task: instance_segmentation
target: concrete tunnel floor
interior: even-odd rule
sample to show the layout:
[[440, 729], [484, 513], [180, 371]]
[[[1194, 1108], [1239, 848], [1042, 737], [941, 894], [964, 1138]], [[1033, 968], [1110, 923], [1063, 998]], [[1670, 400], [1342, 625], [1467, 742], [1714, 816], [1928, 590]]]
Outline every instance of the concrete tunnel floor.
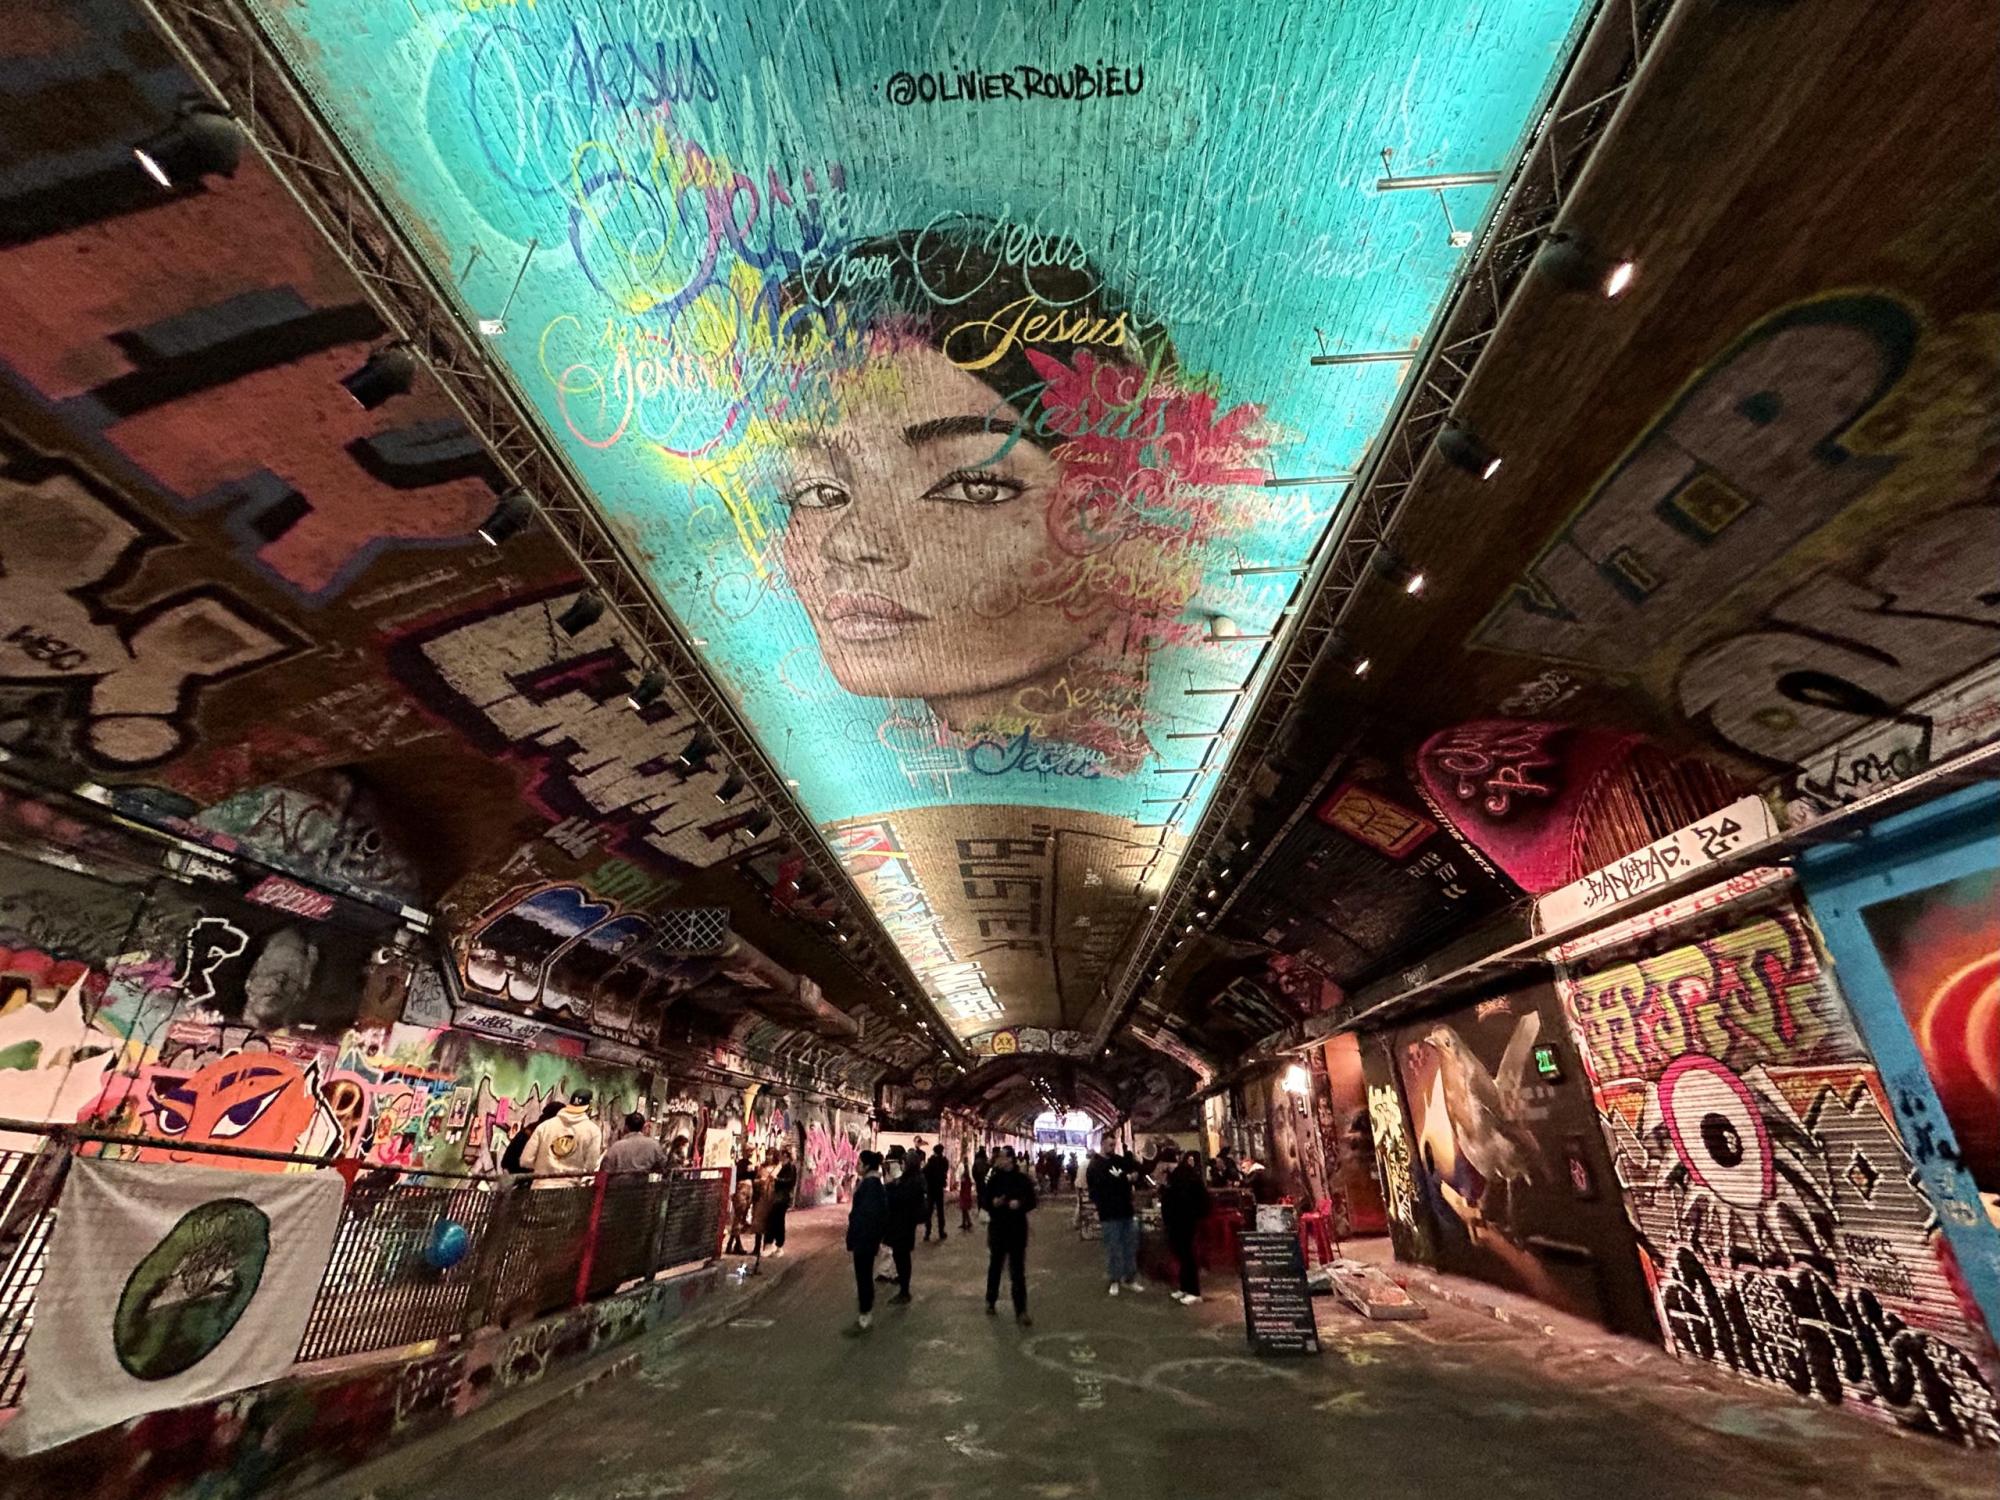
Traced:
[[893, 1500], [1039, 1497], [1043, 1500], [1219, 1500], [1223, 1497], [1606, 1497], [1921, 1496], [1993, 1500], [2000, 1460], [1760, 1388], [1613, 1335], [1555, 1337], [1431, 1300], [1423, 1322], [1370, 1322], [1327, 1297], [1314, 1298], [1325, 1350], [1318, 1358], [1258, 1359], [1248, 1353], [1235, 1281], [1205, 1277], [1203, 1305], [1183, 1309], [1154, 1284], [1141, 1296], [1106, 1296], [1100, 1245], [1075, 1238], [1059, 1202], [1038, 1213], [1029, 1262], [1032, 1329], [1015, 1326], [1003, 1284], [999, 1318], [983, 1314], [984, 1230], [917, 1247], [911, 1306], [878, 1305], [875, 1328], [860, 1340], [840, 1336], [855, 1314], [851, 1263], [839, 1244], [845, 1209], [797, 1214], [783, 1280], [732, 1322], [643, 1347], [639, 1371], [550, 1404], [489, 1442], [409, 1454], [394, 1482], [370, 1487], [373, 1496], [476, 1500]]

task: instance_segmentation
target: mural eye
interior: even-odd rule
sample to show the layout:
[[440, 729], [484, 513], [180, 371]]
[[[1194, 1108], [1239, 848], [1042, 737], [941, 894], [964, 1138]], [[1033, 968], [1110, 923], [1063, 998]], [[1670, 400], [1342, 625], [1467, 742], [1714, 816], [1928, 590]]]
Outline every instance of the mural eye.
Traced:
[[784, 495], [785, 504], [794, 509], [809, 510], [831, 510], [844, 507], [852, 501], [847, 491], [839, 485], [828, 481], [813, 480], [796, 485]]
[[1743, 1080], [1714, 1058], [1691, 1054], [1676, 1060], [1663, 1074], [1658, 1085], [1661, 1113], [1678, 1157], [1696, 1183], [1736, 1209], [1754, 1210], [1770, 1197], [1774, 1184], [1774, 1161], [1769, 1136], [1754, 1097]]
[[946, 476], [924, 494], [923, 498], [977, 506], [995, 505], [1010, 500], [1022, 492], [1024, 485], [1004, 476], [984, 471], [960, 471]]
[[222, 1114], [211, 1131], [214, 1138], [221, 1139], [232, 1138], [245, 1132], [269, 1109], [283, 1091], [281, 1087], [240, 1101]]
[[156, 1097], [154, 1101], [154, 1127], [161, 1135], [176, 1136], [184, 1134], [189, 1126], [189, 1113], [178, 1105], [166, 1099]]

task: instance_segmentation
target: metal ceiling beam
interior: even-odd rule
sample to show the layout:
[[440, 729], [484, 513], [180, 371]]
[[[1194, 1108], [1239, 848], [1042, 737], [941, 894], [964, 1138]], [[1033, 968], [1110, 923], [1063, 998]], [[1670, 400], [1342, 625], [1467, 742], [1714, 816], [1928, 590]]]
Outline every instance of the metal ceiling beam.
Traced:
[[[1432, 461], [1432, 442], [1512, 307], [1538, 249], [1617, 121], [1637, 79], [1690, 7], [1686, 0], [1603, 0], [1591, 17], [1547, 108], [1528, 135], [1407, 378], [1395, 406], [1359, 472], [1349, 509], [1294, 596], [1265, 685], [1250, 708], [1237, 699], [1218, 732], [1232, 741], [1230, 757], [1212, 799], [1184, 847], [1182, 860], [1120, 971], [1105, 982], [1103, 1015], [1093, 1041], [1093, 1056], [1101, 1053], [1138, 1000], [1144, 977], [1188, 919], [1202, 864], [1251, 800], [1251, 781], [1264, 755], [1299, 713], [1306, 684], [1333, 658], [1342, 620], [1372, 571], [1371, 559], [1388, 538], [1405, 500]], [[1247, 880], [1214, 913], [1219, 923]]]
[[906, 961], [732, 703], [709, 674], [634, 560], [588, 501], [588, 490], [557, 445], [547, 440], [505, 371], [452, 310], [450, 299], [239, 0], [136, 0], [187, 73], [232, 114], [264, 161], [356, 278], [386, 326], [417, 353], [510, 481], [535, 495], [542, 524], [577, 564], [632, 642], [667, 678], [670, 695], [698, 719], [787, 839], [797, 846], [843, 903], [863, 935], [862, 953], [836, 952], [866, 978], [877, 964], [890, 972], [888, 1022], [897, 1025], [895, 1002], [905, 1001], [931, 1025], [928, 1039], [961, 1065], [971, 1060]]

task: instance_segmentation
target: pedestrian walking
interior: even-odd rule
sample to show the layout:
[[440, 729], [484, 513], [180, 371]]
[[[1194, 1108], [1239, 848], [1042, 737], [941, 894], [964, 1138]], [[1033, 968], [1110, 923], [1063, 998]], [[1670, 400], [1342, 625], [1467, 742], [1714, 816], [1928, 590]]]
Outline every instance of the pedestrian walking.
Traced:
[[766, 1210], [764, 1242], [771, 1255], [779, 1258], [784, 1254], [787, 1229], [787, 1216], [795, 1195], [799, 1175], [792, 1150], [785, 1147], [780, 1153], [774, 1175], [770, 1201]]
[[1201, 1302], [1197, 1242], [1200, 1225], [1210, 1212], [1210, 1201], [1197, 1156], [1191, 1152], [1182, 1156], [1170, 1174], [1161, 1195], [1162, 1223], [1179, 1269], [1179, 1288], [1171, 1294], [1177, 1302], [1186, 1305]]
[[766, 1239], [770, 1207], [775, 1193], [775, 1184], [778, 1162], [778, 1153], [775, 1147], [767, 1150], [763, 1163], [756, 1169], [752, 1208], [753, 1256], [760, 1264]]
[[973, 1217], [976, 1201], [976, 1185], [974, 1176], [970, 1166], [962, 1166], [959, 1177], [959, 1204], [961, 1215], [961, 1230], [970, 1233], [975, 1227]]
[[732, 1194], [731, 1232], [724, 1254], [744, 1255], [749, 1253], [743, 1242], [744, 1235], [751, 1232], [751, 1218], [755, 1194], [753, 1163], [748, 1156], [738, 1159], [735, 1169], [736, 1179]]
[[892, 1254], [898, 1293], [890, 1300], [896, 1304], [908, 1304], [911, 1300], [912, 1259], [918, 1226], [927, 1216], [927, 1199], [922, 1164], [913, 1151], [904, 1157], [900, 1174], [887, 1187], [889, 1202], [888, 1228], [885, 1240]]
[[975, 1152], [971, 1168], [974, 1186], [975, 1206], [983, 1213], [984, 1193], [984, 1183], [991, 1170], [991, 1160], [984, 1145], [980, 1145]]
[[855, 1184], [847, 1227], [845, 1243], [853, 1262], [858, 1304], [857, 1323], [846, 1331], [851, 1337], [866, 1333], [871, 1325], [875, 1298], [874, 1263], [883, 1241], [888, 1219], [886, 1192], [881, 1176], [882, 1158], [879, 1153], [870, 1150], [859, 1153], [860, 1175]]
[[986, 1290], [986, 1312], [995, 1316], [1003, 1263], [1009, 1269], [1012, 1301], [1018, 1325], [1030, 1327], [1025, 1262], [1028, 1239], [1028, 1215], [1036, 1208], [1036, 1188], [1028, 1173], [1018, 1167], [1012, 1147], [1002, 1146], [983, 1187], [982, 1206], [988, 1215], [989, 1261]]
[[1108, 1295], [1116, 1297], [1122, 1290], [1137, 1294], [1145, 1289], [1137, 1270], [1138, 1223], [1135, 1215], [1133, 1174], [1126, 1158], [1094, 1153], [1084, 1184], [1097, 1212], [1105, 1255]]
[[926, 1216], [924, 1222], [924, 1238], [929, 1241], [934, 1220], [940, 1244], [946, 1239], [947, 1188], [950, 1171], [945, 1146], [940, 1143], [934, 1147], [932, 1156], [922, 1164], [926, 1193]]

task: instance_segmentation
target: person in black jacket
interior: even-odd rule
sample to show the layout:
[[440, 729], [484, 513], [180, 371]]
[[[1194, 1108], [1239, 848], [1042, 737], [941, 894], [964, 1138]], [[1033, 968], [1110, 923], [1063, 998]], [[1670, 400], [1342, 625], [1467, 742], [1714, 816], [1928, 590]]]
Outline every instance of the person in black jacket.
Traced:
[[524, 1125], [510, 1140], [502, 1155], [501, 1170], [508, 1175], [525, 1174], [526, 1169], [523, 1163], [523, 1155], [527, 1144], [539, 1125], [553, 1118], [564, 1107], [560, 1097], [551, 1097], [545, 1104], [537, 1121], [532, 1125]]
[[1028, 1217], [1037, 1204], [1035, 1185], [1029, 1174], [1018, 1167], [1012, 1147], [1002, 1146], [981, 1190], [981, 1205], [989, 1217], [989, 1263], [986, 1293], [986, 1312], [995, 1316], [1003, 1261], [1009, 1266], [1012, 1299], [1017, 1321], [1024, 1328], [1033, 1322], [1028, 1313], [1025, 1257], [1028, 1239]]
[[1191, 1152], [1182, 1156], [1170, 1174], [1161, 1194], [1162, 1223], [1179, 1269], [1179, 1288], [1171, 1295], [1185, 1306], [1201, 1301], [1196, 1241], [1200, 1225], [1209, 1213], [1210, 1203], [1197, 1156]]
[[903, 1160], [900, 1175], [887, 1185], [889, 1204], [889, 1227], [885, 1239], [891, 1251], [899, 1290], [891, 1302], [904, 1305], [911, 1301], [912, 1257], [918, 1224], [927, 1219], [927, 1196], [922, 1164], [915, 1153], [908, 1153]]
[[946, 1240], [946, 1210], [947, 1188], [950, 1172], [945, 1146], [941, 1143], [934, 1147], [932, 1156], [922, 1165], [927, 1197], [926, 1215], [924, 1221], [924, 1238], [929, 1241], [934, 1220], [939, 1242]]
[[873, 1266], [888, 1227], [889, 1213], [886, 1189], [881, 1178], [882, 1159], [879, 1153], [870, 1150], [861, 1152], [859, 1158], [860, 1174], [853, 1191], [846, 1233], [846, 1246], [853, 1260], [859, 1308], [857, 1323], [847, 1331], [851, 1336], [865, 1333], [871, 1325], [875, 1297]]
[[1108, 1293], [1115, 1297], [1122, 1291], [1137, 1293], [1145, 1289], [1137, 1270], [1138, 1224], [1135, 1216], [1134, 1184], [1126, 1156], [1092, 1153], [1084, 1185], [1097, 1211], [1106, 1260]]

